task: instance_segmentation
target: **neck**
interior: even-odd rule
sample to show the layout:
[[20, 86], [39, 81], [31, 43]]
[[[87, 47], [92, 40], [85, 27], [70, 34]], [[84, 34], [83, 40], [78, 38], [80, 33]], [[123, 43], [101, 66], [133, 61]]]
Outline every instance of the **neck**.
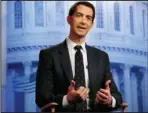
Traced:
[[81, 45], [85, 40], [85, 37], [77, 36], [73, 35], [69, 35], [69, 39], [76, 43], [77, 45]]

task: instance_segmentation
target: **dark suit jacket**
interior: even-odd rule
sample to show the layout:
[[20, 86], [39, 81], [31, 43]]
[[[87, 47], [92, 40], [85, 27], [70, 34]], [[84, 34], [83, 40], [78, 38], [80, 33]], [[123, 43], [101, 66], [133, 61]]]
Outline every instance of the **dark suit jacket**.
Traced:
[[[62, 102], [63, 96], [67, 94], [68, 88], [73, 78], [69, 55], [66, 40], [65, 41], [59, 44], [46, 49], [40, 51], [39, 58], [36, 80], [36, 104], [40, 107], [41, 107], [46, 104], [53, 101], [58, 103], [59, 104], [56, 110], [57, 111], [74, 111], [74, 105], [70, 105], [68, 108], [64, 109], [62, 106]], [[122, 102], [122, 98], [120, 92], [118, 91], [114, 81], [113, 80], [112, 75], [110, 71], [109, 57], [108, 57], [107, 53], [104, 52], [98, 49], [86, 45], [88, 64], [89, 82], [90, 96], [90, 105], [94, 112], [95, 111], [108, 111], [112, 110], [112, 108], [106, 105], [99, 104], [95, 105], [95, 97], [97, 92], [100, 88], [104, 88], [104, 84], [106, 80], [110, 79], [111, 81], [110, 87], [112, 96], [116, 99], [116, 107], [117, 109]]]

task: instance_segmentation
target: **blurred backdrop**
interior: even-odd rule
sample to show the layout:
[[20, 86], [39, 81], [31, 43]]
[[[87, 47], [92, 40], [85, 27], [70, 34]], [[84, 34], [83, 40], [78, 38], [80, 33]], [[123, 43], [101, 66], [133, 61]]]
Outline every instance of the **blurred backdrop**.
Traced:
[[[69, 28], [66, 19], [68, 13], [69, 7], [76, 1], [2, 1], [2, 29], [1, 48], [2, 62], [0, 62], [2, 66], [2, 83], [1, 87], [2, 97], [2, 112], [35, 112], [40, 110], [35, 103], [35, 85], [36, 73], [38, 62], [38, 56], [40, 50], [48, 47], [58, 43], [62, 41], [68, 36]], [[122, 94], [124, 101], [130, 104], [126, 111], [141, 112], [148, 111], [148, 2], [146, 1], [90, 1], [96, 8], [96, 16], [94, 25], [91, 31], [87, 36], [87, 43], [92, 46], [105, 51], [109, 54], [111, 66], [111, 70], [115, 81], [119, 89]]]

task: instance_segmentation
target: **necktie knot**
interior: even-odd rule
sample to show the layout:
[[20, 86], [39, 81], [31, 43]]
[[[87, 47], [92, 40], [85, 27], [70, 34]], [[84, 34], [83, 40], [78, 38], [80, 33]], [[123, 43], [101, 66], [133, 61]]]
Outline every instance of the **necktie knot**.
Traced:
[[79, 50], [83, 49], [82, 48], [82, 46], [78, 45], [77, 44], [74, 48], [74, 49]]

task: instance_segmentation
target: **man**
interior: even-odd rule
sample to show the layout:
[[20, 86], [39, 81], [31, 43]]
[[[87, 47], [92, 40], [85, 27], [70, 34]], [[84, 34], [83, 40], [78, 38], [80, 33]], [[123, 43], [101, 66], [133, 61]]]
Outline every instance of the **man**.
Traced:
[[61, 43], [49, 48], [40, 51], [38, 68], [37, 72], [36, 83], [36, 104], [41, 107], [51, 102], [57, 102], [58, 104], [56, 111], [110, 111], [119, 107], [122, 102], [122, 98], [119, 92], [113, 79], [110, 71], [109, 60], [107, 53], [95, 48], [89, 46], [85, 43], [86, 35], [91, 28], [92, 28], [95, 16], [95, 8], [91, 3], [87, 2], [77, 2], [70, 8], [68, 18], [67, 16], [67, 21], [70, 26], [70, 32], [68, 37]]

